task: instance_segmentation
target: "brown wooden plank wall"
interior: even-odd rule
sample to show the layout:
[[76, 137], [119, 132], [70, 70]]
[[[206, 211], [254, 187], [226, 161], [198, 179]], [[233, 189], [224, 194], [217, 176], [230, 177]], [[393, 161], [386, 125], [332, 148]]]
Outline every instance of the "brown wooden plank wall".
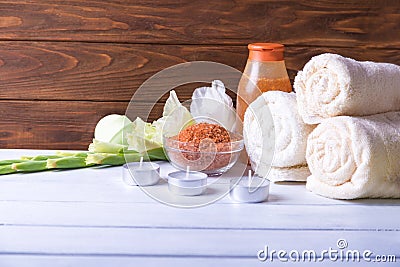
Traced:
[[[258, 41], [280, 42], [286, 45], [286, 61], [291, 79], [313, 55], [325, 52], [335, 52], [361, 60], [373, 60], [400, 64], [400, 0], [315, 0], [311, 1], [285, 0], [250, 0], [246, 1], [218, 0], [193, 1], [189, 0], [162, 0], [158, 1], [142, 0], [71, 0], [59, 1], [37, 0], [0, 0], [0, 148], [86, 149], [98, 119], [109, 113], [123, 113], [132, 95], [142, 82], [158, 71], [178, 63], [197, 60], [207, 60], [221, 62], [243, 71], [247, 55], [246, 44]], [[178, 92], [181, 99], [187, 99], [191, 94], [192, 87], [185, 87]], [[162, 103], [155, 107], [152, 118], [161, 112]], [[146, 102], [137, 103], [137, 109], [145, 108]]]

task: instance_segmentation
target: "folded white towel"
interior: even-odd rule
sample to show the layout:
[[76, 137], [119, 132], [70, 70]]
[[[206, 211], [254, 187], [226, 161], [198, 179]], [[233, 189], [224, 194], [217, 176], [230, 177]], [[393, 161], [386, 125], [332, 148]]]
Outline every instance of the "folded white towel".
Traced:
[[370, 115], [392, 111], [400, 111], [400, 66], [387, 63], [361, 62], [334, 54], [322, 54], [312, 58], [297, 75], [295, 78], [294, 86], [298, 99], [299, 112], [305, 122], [311, 124], [319, 123], [325, 118], [342, 115], [361, 116]]
[[310, 135], [308, 139], [306, 158], [312, 175], [307, 180], [307, 188], [311, 191], [327, 197], [341, 199], [370, 198], [400, 198], [400, 112], [391, 112], [376, 115], [361, 117], [354, 117], [342, 116], [324, 120]]
[[[296, 94], [277, 91], [270, 91], [263, 94], [251, 103], [244, 116], [244, 140], [253, 170], [259, 175], [264, 177], [268, 174], [267, 178], [273, 181], [281, 181], [286, 180], [301, 181], [305, 181], [307, 177], [305, 173], [304, 169], [300, 170], [304, 166], [307, 170], [305, 155], [307, 138], [309, 134], [314, 128], [314, 126], [305, 124], [301, 118], [297, 111]], [[271, 165], [274, 169], [269, 173]], [[293, 172], [289, 172], [292, 167]]]

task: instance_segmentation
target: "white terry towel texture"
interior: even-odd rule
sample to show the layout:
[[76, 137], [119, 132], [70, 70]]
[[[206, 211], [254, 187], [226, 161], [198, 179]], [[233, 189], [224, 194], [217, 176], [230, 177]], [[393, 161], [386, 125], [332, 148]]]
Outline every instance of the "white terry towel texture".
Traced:
[[296, 94], [277, 91], [270, 91], [263, 94], [251, 103], [245, 114], [243, 131], [246, 148], [253, 170], [262, 177], [266, 177], [272, 181], [305, 181], [310, 173], [307, 167], [305, 157], [307, 137], [315, 127], [304, 123], [297, 111]]
[[322, 54], [312, 58], [297, 75], [295, 78], [294, 86], [298, 99], [299, 112], [305, 122], [311, 124], [315, 124], [319, 123], [326, 118], [343, 115], [356, 116], [361, 116], [370, 115], [392, 111], [400, 111], [400, 67], [394, 64], [369, 62], [361, 62], [335, 54]]
[[287, 168], [279, 167], [271, 167], [267, 177], [270, 181], [277, 182], [289, 181], [298, 182], [305, 182], [307, 179], [311, 174], [309, 168], [305, 165], [297, 165], [299, 166], [285, 167]]
[[306, 186], [310, 191], [326, 197], [340, 199], [373, 198], [400, 198], [400, 112], [391, 112], [363, 117], [355, 117], [341, 116], [325, 120], [309, 135], [308, 140], [306, 158], [312, 175], [307, 180]]

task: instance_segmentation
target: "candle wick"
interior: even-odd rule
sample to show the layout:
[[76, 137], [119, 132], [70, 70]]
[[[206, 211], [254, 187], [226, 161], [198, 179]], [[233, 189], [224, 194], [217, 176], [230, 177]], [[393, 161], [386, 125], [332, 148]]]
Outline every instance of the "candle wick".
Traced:
[[142, 168], [143, 162], [143, 157], [140, 157], [139, 167]]
[[249, 170], [248, 175], [248, 187], [251, 187], [251, 183], [252, 175], [251, 170]]
[[190, 166], [187, 166], [186, 170], [186, 174], [185, 178], [188, 179], [189, 178]]

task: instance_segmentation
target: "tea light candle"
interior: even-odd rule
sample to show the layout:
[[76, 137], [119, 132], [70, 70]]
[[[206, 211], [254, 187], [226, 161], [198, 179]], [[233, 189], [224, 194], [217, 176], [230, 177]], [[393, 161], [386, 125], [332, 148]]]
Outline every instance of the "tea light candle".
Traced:
[[127, 185], [132, 186], [147, 186], [154, 185], [158, 183], [160, 178], [160, 167], [158, 164], [150, 162], [143, 162], [143, 157], [141, 157], [139, 162], [133, 162], [127, 163], [123, 165], [123, 180]]
[[173, 193], [177, 195], [186, 196], [193, 196], [200, 195], [206, 190], [207, 184], [207, 175], [203, 173], [194, 171], [190, 171], [189, 165], [186, 171], [178, 171], [168, 174], [168, 180], [169, 190]]
[[268, 179], [259, 177], [252, 174], [250, 169], [247, 177], [242, 177], [231, 180], [230, 187], [230, 197], [235, 201], [245, 203], [256, 203], [265, 201], [268, 197], [269, 193], [269, 187], [270, 183]]

